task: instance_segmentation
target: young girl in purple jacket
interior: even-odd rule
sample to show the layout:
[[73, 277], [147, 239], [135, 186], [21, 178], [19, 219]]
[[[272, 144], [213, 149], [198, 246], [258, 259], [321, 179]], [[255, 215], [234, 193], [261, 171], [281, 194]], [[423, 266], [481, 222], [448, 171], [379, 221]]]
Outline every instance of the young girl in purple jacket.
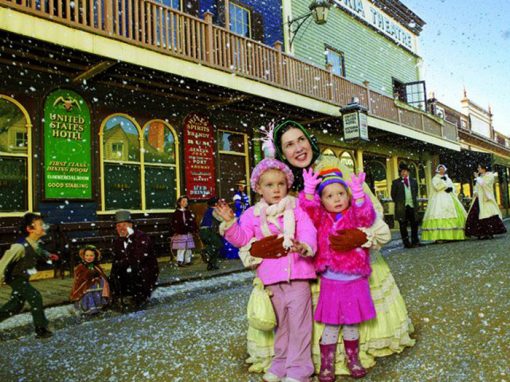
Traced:
[[[240, 256], [246, 266], [256, 268], [257, 275], [272, 294], [271, 299], [277, 319], [274, 350], [275, 354], [269, 369], [262, 379], [267, 382], [308, 382], [314, 370], [311, 354], [312, 318], [311, 297], [309, 280], [316, 278], [312, 257], [316, 250], [317, 233], [314, 225], [307, 214], [299, 206], [295, 198], [287, 194], [294, 180], [291, 170], [283, 163], [274, 159], [264, 159], [254, 168], [251, 179], [251, 187], [262, 197], [258, 203], [243, 213], [238, 223], [231, 208], [224, 202], [217, 205], [217, 211], [224, 221], [220, 226], [220, 231], [235, 247], [241, 247]], [[282, 235], [282, 249], [280, 255], [272, 258], [252, 257], [249, 253], [249, 245], [253, 242], [271, 235]]]
[[360, 173], [359, 176], [351, 175], [351, 181], [345, 181], [340, 170], [336, 168], [323, 167], [320, 172], [314, 173], [312, 169], [303, 171], [304, 190], [299, 197], [300, 204], [311, 218], [318, 230], [318, 251], [314, 261], [315, 269], [320, 275], [320, 293], [314, 319], [326, 325], [320, 342], [321, 354], [321, 367], [319, 375], [319, 382], [335, 382], [335, 356], [340, 326], [343, 326], [342, 332], [348, 368], [353, 378], [361, 378], [367, 374], [359, 360], [359, 335], [358, 324], [375, 318], [376, 313], [370, 290], [368, 279], [371, 273], [369, 249], [360, 247], [343, 252], [336, 251], [331, 248], [328, 239], [330, 233], [340, 230], [370, 227], [375, 221], [376, 213], [369, 197], [364, 194], [363, 187], [365, 173]]

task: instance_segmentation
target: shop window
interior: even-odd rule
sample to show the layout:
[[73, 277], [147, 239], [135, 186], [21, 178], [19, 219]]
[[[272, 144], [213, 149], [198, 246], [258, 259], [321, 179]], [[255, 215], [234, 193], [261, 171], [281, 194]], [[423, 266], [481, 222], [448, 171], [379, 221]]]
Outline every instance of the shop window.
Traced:
[[147, 123], [144, 128], [144, 158], [145, 180], [145, 199], [146, 209], [151, 210], [164, 210], [173, 209], [176, 203], [179, 188], [177, 170], [178, 166], [177, 161], [177, 156], [176, 133], [169, 125], [160, 120], [154, 120]]
[[[124, 115], [116, 115], [109, 117], [102, 125], [103, 169], [103, 201], [102, 205], [103, 211], [123, 209], [138, 210], [170, 210], [174, 208], [177, 194], [179, 192], [176, 132], [166, 122], [159, 120], [154, 120], [147, 123], [142, 131], [131, 117]], [[141, 133], [144, 138], [140, 144]]]
[[355, 173], [355, 162], [351, 153], [346, 151], [344, 151], [340, 156], [340, 161], [342, 164], [344, 166], [349, 169], [353, 173]]
[[248, 139], [246, 134], [220, 130], [218, 140], [219, 150], [219, 177], [221, 180], [219, 184], [219, 196], [229, 201], [231, 201], [236, 188], [236, 183], [244, 180], [249, 187], [249, 171], [248, 148]]
[[229, 27], [230, 31], [242, 36], [247, 37], [251, 37], [251, 18], [250, 11], [246, 8], [234, 3], [230, 2], [229, 5], [229, 13], [230, 23]]
[[31, 166], [30, 160], [32, 156], [29, 135], [31, 127], [27, 111], [15, 100], [7, 96], [0, 95], [0, 211], [3, 215], [12, 213], [17, 214], [32, 210], [31, 191], [32, 187], [29, 187]]
[[[364, 162], [364, 169], [366, 173], [366, 182], [369, 186], [373, 193], [376, 195], [379, 200], [384, 201], [389, 198], [388, 189], [387, 179], [386, 174], [386, 164], [383, 158], [379, 159], [371, 159]], [[387, 207], [385, 204], [385, 210]]]
[[333, 73], [338, 76], [345, 77], [345, 71], [344, 54], [341, 52], [333, 48], [326, 45], [326, 64], [331, 64]]

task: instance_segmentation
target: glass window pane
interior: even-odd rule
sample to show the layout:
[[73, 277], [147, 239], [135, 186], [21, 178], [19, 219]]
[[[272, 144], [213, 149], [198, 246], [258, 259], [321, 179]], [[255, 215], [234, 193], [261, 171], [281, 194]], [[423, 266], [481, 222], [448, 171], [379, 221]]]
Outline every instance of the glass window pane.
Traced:
[[231, 2], [229, 7], [230, 13], [230, 23], [229, 27], [231, 31], [235, 33], [246, 37], [250, 37], [250, 24], [249, 11], [246, 9], [238, 6], [232, 3]]
[[175, 208], [177, 187], [176, 184], [176, 171], [174, 167], [145, 166], [145, 180], [146, 202], [146, 209], [171, 209]]
[[130, 209], [137, 210], [141, 209], [140, 173], [140, 165], [126, 165], [111, 163], [105, 163], [105, 180], [105, 209], [109, 210], [122, 209]]
[[0, 211], [14, 212], [19, 211], [25, 211], [28, 209], [27, 200], [27, 158], [11, 157], [0, 157]]
[[151, 121], [144, 129], [144, 159], [146, 163], [160, 163], [175, 164], [175, 140], [172, 133], [165, 124], [159, 121]]
[[[104, 157], [105, 160], [125, 161], [140, 161], [140, 148], [138, 131], [134, 124], [127, 118], [120, 116], [116, 116], [109, 119], [106, 123], [104, 129], [103, 141]], [[118, 151], [120, 147], [123, 151]]]
[[228, 151], [241, 153], [245, 154], [244, 141], [244, 134], [239, 134], [227, 132], [220, 132], [220, 146], [219, 151]]
[[20, 109], [13, 103], [4, 99], [0, 99], [0, 151], [8, 153], [27, 153], [27, 136], [26, 121], [24, 116]]
[[220, 185], [220, 197], [223, 198], [229, 202], [231, 202], [236, 188], [236, 183], [242, 180], [246, 180], [246, 169], [245, 158], [244, 156], [240, 156], [224, 154], [220, 154], [220, 169], [221, 173], [220, 176], [221, 180]]

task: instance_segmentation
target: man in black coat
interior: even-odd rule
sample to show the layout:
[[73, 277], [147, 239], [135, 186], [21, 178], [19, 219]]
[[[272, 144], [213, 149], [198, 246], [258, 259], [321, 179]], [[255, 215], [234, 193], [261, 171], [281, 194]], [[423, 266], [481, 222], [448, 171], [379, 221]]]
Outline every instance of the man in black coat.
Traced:
[[115, 213], [116, 229], [118, 236], [113, 243], [113, 256], [112, 267], [109, 279], [112, 295], [113, 303], [121, 303], [121, 308], [126, 308], [126, 301], [125, 297], [131, 297], [135, 308], [141, 308], [149, 299], [152, 292], [155, 288], [159, 272], [159, 268], [150, 237], [143, 232], [133, 227], [129, 211], [122, 210]]
[[[395, 218], [399, 223], [401, 236], [403, 243], [406, 248], [412, 248], [420, 245], [418, 234], [418, 222], [417, 215], [418, 205], [417, 200], [418, 186], [417, 181], [409, 176], [409, 169], [407, 165], [402, 163], [399, 167], [400, 171], [400, 177], [396, 179], [392, 182], [391, 193], [391, 197], [395, 204]], [[407, 227], [409, 223], [411, 227], [411, 243], [409, 239]]]

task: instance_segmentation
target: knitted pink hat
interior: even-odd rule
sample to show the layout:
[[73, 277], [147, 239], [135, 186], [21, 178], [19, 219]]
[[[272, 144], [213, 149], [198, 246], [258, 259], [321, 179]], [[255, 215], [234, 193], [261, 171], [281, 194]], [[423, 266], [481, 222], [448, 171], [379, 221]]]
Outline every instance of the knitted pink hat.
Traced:
[[292, 172], [286, 164], [273, 158], [266, 158], [259, 162], [255, 167], [252, 173], [250, 181], [251, 187], [254, 191], [263, 173], [267, 171], [272, 169], [281, 171], [285, 174], [287, 182], [287, 190], [291, 187], [294, 181], [294, 176]]

